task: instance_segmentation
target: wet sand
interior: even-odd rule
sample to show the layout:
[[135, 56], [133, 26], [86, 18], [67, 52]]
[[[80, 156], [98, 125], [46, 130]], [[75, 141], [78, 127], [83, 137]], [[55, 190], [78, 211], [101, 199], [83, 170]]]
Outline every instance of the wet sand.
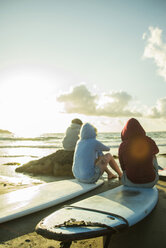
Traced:
[[[166, 182], [158, 181], [157, 187], [159, 191], [159, 200], [155, 208], [152, 213], [139, 223], [132, 227], [120, 233], [112, 235], [112, 238], [110, 244], [110, 248], [149, 248], [147, 247], [154, 248], [158, 247], [161, 248], [166, 248], [166, 235], [165, 231], [166, 227]], [[24, 217], [19, 218], [15, 220], [0, 224], [0, 248], [38, 248], [60, 248], [60, 242], [43, 238], [35, 232], [35, 227], [40, 220], [45, 217], [49, 214], [63, 206], [64, 204], [59, 204], [58, 206], [52, 207]], [[94, 194], [97, 194], [109, 189], [119, 186], [121, 183], [117, 180], [109, 180], [108, 182], [106, 178], [104, 185], [103, 185], [91, 192], [85, 194], [72, 200], [65, 202], [65, 204], [72, 204], [76, 201], [81, 200]], [[71, 248], [76, 248], [74, 247], [83, 248], [103, 248], [103, 236], [98, 238], [78, 241], [72, 243]], [[0, 180], [0, 194], [6, 193], [18, 189], [28, 187], [33, 185], [23, 184], [16, 184], [9, 182], [4, 181]]]

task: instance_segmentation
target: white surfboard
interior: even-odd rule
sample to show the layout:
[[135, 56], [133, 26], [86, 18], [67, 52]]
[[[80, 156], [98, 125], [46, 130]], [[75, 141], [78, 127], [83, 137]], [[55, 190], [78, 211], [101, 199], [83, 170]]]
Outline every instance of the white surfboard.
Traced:
[[159, 167], [158, 173], [159, 175], [159, 179], [165, 181], [166, 181], [166, 168]]
[[103, 184], [104, 180], [100, 180], [96, 183], [92, 184], [88, 184], [80, 183], [75, 179], [71, 179], [67, 180], [63, 180], [49, 183], [45, 183], [40, 185], [27, 188], [18, 190], [4, 194], [0, 195], [0, 223], [2, 223], [23, 216], [33, 213], [38, 211], [64, 202], [94, 189]]
[[131, 226], [135, 224], [144, 218], [152, 211], [156, 204], [158, 200], [158, 191], [156, 187], [147, 189], [148, 188], [139, 188], [120, 186], [119, 187], [91, 197], [75, 203], [75, 204], [67, 206], [55, 212], [44, 219], [38, 224], [36, 228], [36, 232], [45, 237], [65, 242], [70, 242], [74, 240], [85, 239], [110, 234], [120, 230]]

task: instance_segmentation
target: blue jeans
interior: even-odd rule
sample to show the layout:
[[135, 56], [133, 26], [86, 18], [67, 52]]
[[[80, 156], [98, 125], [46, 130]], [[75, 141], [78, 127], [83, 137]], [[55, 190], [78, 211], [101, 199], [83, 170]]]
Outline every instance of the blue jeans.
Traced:
[[128, 179], [126, 174], [124, 170], [123, 175], [121, 179], [123, 185], [131, 187], [140, 187], [147, 188], [151, 188], [156, 184], [159, 179], [158, 170], [158, 165], [157, 160], [155, 157], [153, 160], [153, 165], [155, 170], [156, 176], [154, 181], [148, 183], [140, 184], [136, 184], [132, 182]]
[[91, 183], [95, 183], [102, 175], [100, 168], [97, 166], [95, 166], [95, 175], [94, 173], [93, 177], [86, 179], [81, 179], [77, 178], [78, 181], [84, 183], [90, 184]]

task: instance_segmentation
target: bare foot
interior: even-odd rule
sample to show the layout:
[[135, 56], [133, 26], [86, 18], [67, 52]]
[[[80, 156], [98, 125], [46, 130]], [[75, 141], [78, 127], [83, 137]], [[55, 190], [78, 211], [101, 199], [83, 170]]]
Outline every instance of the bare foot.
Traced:
[[111, 175], [108, 175], [108, 179], [112, 179], [117, 178], [117, 175], [113, 174], [109, 174]]

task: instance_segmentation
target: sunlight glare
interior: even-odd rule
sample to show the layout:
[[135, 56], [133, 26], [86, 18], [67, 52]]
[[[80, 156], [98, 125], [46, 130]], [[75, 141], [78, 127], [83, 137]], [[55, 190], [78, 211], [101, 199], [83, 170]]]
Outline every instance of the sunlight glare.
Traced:
[[40, 71], [29, 70], [24, 68], [25, 69], [12, 71], [6, 75], [3, 79], [1, 86], [0, 92], [2, 112], [1, 113], [3, 126], [9, 130], [9, 131], [13, 131], [19, 135], [30, 136], [28, 135], [33, 135], [33, 136], [42, 132], [43, 128], [46, 130], [48, 125], [50, 125], [50, 121], [53, 121], [55, 126], [56, 115], [59, 111], [60, 107], [56, 101], [55, 92], [56, 94], [56, 83], [54, 84], [49, 82], [49, 75], [44, 74]]

